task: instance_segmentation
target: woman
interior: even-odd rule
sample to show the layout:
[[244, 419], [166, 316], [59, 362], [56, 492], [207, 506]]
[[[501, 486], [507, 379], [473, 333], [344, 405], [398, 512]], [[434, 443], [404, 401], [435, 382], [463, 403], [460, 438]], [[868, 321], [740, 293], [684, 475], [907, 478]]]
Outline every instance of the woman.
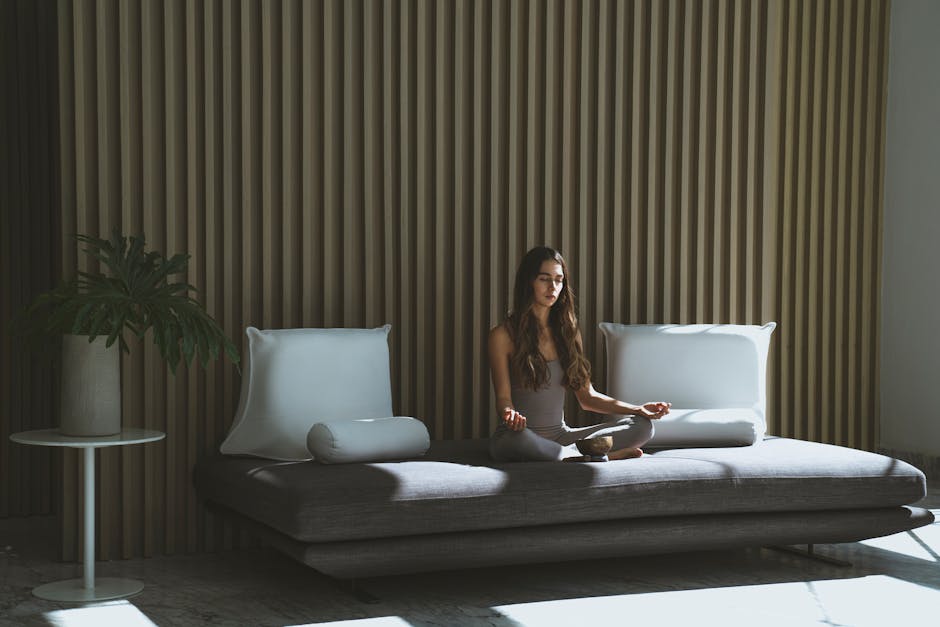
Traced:
[[[558, 251], [545, 247], [537, 247], [529, 251], [522, 260], [516, 274], [513, 295], [513, 307], [505, 321], [489, 332], [488, 348], [497, 412], [502, 420], [490, 440], [490, 453], [496, 461], [516, 461], [589, 460], [579, 456], [572, 445], [580, 439], [605, 435], [612, 435], [615, 443], [608, 459], [626, 459], [642, 456], [642, 447], [653, 435], [652, 421], [668, 414], [671, 404], [667, 402], [652, 402], [637, 406], [596, 392], [591, 383], [591, 367], [585, 356], [574, 310], [574, 298], [564, 260]], [[573, 390], [583, 410], [622, 416], [613, 420], [582, 428], [571, 428], [563, 421], [566, 389]]]

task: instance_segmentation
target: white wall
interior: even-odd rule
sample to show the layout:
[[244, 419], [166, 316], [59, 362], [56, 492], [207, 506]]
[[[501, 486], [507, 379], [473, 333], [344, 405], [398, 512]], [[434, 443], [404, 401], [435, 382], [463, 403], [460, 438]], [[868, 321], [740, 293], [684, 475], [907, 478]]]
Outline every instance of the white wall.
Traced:
[[880, 447], [891, 449], [940, 456], [940, 3], [935, 0], [893, 0], [891, 16], [887, 106], [882, 301], [881, 376], [881, 418]]

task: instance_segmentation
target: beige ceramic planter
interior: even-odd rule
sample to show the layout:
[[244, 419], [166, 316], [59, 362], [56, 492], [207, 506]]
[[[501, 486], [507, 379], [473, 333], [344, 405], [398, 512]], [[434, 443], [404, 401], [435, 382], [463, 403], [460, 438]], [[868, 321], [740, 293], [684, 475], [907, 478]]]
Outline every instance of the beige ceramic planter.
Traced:
[[63, 358], [61, 404], [61, 433], [72, 436], [101, 436], [117, 434], [121, 431], [120, 354], [118, 342], [106, 349], [106, 337], [100, 336], [90, 343], [87, 336], [65, 335], [63, 339]]

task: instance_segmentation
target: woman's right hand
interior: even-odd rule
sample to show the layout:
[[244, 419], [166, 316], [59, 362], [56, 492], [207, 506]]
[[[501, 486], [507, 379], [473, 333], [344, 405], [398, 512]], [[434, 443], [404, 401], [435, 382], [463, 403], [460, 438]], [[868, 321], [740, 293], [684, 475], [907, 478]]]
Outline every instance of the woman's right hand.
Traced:
[[524, 429], [526, 425], [526, 419], [524, 415], [509, 407], [505, 407], [502, 412], [502, 419], [504, 424], [510, 429], [514, 431], [520, 431]]
[[664, 402], [658, 401], [656, 402], [648, 402], [639, 407], [638, 415], [651, 419], [659, 419], [668, 414], [671, 407], [671, 402]]

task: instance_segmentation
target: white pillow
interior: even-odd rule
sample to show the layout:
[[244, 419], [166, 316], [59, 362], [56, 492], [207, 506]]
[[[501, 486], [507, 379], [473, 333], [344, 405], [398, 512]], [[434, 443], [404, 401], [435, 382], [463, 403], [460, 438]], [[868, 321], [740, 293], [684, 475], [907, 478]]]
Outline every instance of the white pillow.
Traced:
[[307, 435], [313, 424], [327, 420], [387, 417], [392, 415], [391, 390], [387, 336], [391, 327], [387, 325], [374, 329], [307, 329], [263, 330], [247, 327], [248, 348], [239, 404], [232, 426], [220, 449], [223, 454], [241, 454], [288, 461], [308, 461], [313, 457], [306, 447]]
[[761, 442], [766, 432], [766, 364], [770, 338], [776, 323], [762, 325], [626, 325], [604, 322], [599, 325], [606, 338], [608, 365], [608, 383], [606, 392], [615, 398], [630, 402], [667, 401], [673, 403], [670, 414], [654, 422], [655, 431], [649, 446], [704, 446], [745, 445]]
[[668, 415], [654, 421], [654, 435], [647, 445], [653, 447], [724, 446], [744, 446], [754, 444], [762, 440], [766, 430], [765, 422], [760, 412], [749, 408], [697, 409], [677, 409], [673, 407]]
[[404, 459], [424, 455], [430, 444], [429, 432], [423, 422], [410, 417], [395, 416], [367, 419], [327, 421], [314, 424], [307, 436], [307, 446], [318, 462], [332, 463], [373, 462]]

